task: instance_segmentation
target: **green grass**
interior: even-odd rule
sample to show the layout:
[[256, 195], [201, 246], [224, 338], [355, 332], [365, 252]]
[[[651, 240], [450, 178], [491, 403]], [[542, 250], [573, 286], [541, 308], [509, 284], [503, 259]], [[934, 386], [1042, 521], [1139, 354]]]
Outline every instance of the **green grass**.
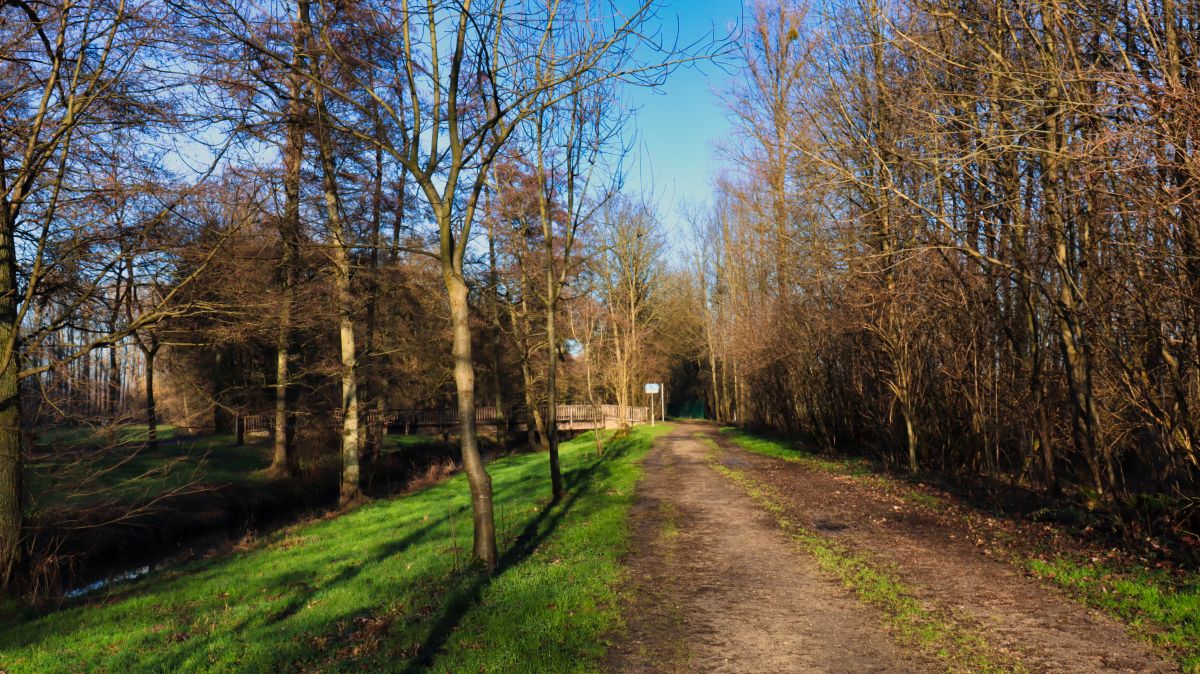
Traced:
[[674, 504], [667, 502], [662, 502], [658, 507], [660, 516], [662, 521], [660, 535], [664, 541], [670, 542], [676, 540], [680, 536], [681, 532], [678, 525], [679, 513], [678, 509]]
[[[28, 465], [27, 478], [33, 504], [51, 504], [55, 506], [80, 506], [99, 501], [134, 502], [151, 498], [198, 483], [252, 483], [266, 479], [264, 471], [270, 464], [270, 447], [262, 443], [251, 443], [236, 447], [234, 435], [212, 435], [160, 440], [157, 450], [151, 450], [137, 443], [107, 447], [58, 459], [45, 459]], [[121, 430], [125, 438], [138, 438], [145, 426]]]
[[862, 459], [832, 459], [816, 455], [801, 448], [790, 442], [754, 434], [732, 427], [724, 427], [719, 431], [736, 444], [750, 452], [764, 456], [801, 464], [812, 469], [830, 473], [854, 476], [870, 475], [872, 471], [870, 463]]
[[723, 427], [720, 432], [740, 447], [755, 454], [800, 464], [811, 470], [848, 477], [864, 485], [883, 490], [908, 502], [936, 510], [945, 509], [946, 503], [937, 496], [917, 490], [911, 486], [879, 474], [875, 467], [869, 460], [861, 458], [833, 458], [816, 455], [789, 441], [761, 436], [731, 427]]
[[1082, 562], [1062, 556], [1055, 556], [1048, 560], [1024, 558], [1020, 561], [1039, 577], [1059, 585], [1078, 598], [1127, 622], [1139, 636], [1174, 654], [1185, 672], [1200, 673], [1200, 575], [1192, 574], [1183, 580], [1162, 572], [1145, 569], [1122, 572], [1097, 562]]
[[636, 461], [667, 426], [635, 429], [629, 437], [609, 442], [605, 457], [596, 457], [590, 437], [579, 437], [561, 448], [569, 495], [560, 505], [548, 506], [548, 470], [544, 453], [508, 457], [490, 464], [504, 568], [491, 580], [467, 564], [471, 537], [469, 495], [461, 474], [410, 496], [374, 502], [343, 516], [283, 530], [248, 550], [114, 589], [111, 596], [0, 628], [0, 668], [10, 672], [185, 672], [350, 671], [564, 672], [595, 671], [607, 636], [619, 625], [619, 558], [627, 544], [627, 515], [640, 469]]
[[[1066, 590], [1078, 600], [1106, 611], [1129, 625], [1133, 634], [1172, 654], [1186, 672], [1200, 674], [1200, 574], [1192, 572], [1182, 577], [1147, 568], [1117, 569], [1101, 563], [1056, 553], [1035, 557], [1019, 547], [1010, 552], [1012, 562], [1029, 570], [1039, 577]], [[814, 456], [785, 442], [761, 437], [734, 428], [725, 428], [721, 431], [741, 447], [756, 454], [801, 463], [810, 468], [870, 481], [911, 502], [935, 509], [945, 508], [944, 500], [882, 475], [871, 475], [861, 472], [866, 462], [832, 460]]]
[[421, 434], [390, 434], [385, 436], [382, 449], [382, 453], [400, 452], [406, 450], [442, 445], [443, 440], [441, 435]]
[[[123, 424], [119, 425], [87, 426], [56, 426], [37, 430], [37, 445], [41, 447], [103, 447], [142, 442], [148, 440], [148, 426], [144, 424]], [[157, 425], [156, 433], [158, 440], [168, 440], [176, 437], [176, 429], [169, 425]]]
[[[915, 592], [891, 572], [872, 562], [866, 557], [800, 525], [790, 518], [782, 501], [770, 488], [741, 471], [727, 467], [714, 460], [710, 464], [715, 470], [739, 486], [758, 504], [772, 514], [778, 526], [792, 537], [800, 547], [813, 556], [822, 570], [836, 577], [862, 601], [880, 610], [886, 617], [898, 641], [943, 660], [951, 671], [974, 672], [1003, 672], [1024, 671], [1020, 664], [996, 650], [978, 633], [965, 627], [951, 617], [925, 607], [915, 597]], [[711, 449], [718, 450], [716, 444], [708, 440]]]

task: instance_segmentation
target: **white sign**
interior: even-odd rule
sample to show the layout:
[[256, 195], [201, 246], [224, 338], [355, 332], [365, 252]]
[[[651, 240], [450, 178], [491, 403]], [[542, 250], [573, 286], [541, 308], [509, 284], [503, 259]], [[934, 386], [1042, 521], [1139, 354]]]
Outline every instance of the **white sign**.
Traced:
[[644, 389], [646, 394], [656, 394], [660, 392], [660, 384], [656, 383], [646, 383]]

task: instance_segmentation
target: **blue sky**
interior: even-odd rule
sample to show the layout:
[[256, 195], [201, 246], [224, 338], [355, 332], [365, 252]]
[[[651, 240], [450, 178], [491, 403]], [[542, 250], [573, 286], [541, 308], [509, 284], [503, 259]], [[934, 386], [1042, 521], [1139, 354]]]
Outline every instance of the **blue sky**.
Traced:
[[[708, 203], [711, 190], [711, 180], [719, 164], [714, 144], [731, 133], [727, 113], [718, 96], [728, 89], [731, 65], [727, 57], [724, 70], [713, 62], [702, 62], [675, 70], [662, 86], [654, 88], [628, 87], [625, 97], [632, 108], [637, 145], [628, 161], [627, 191], [653, 199], [673, 244], [684, 242], [690, 235], [690, 228], [680, 210], [685, 203]], [[678, 34], [681, 46], [711, 36], [728, 36], [742, 24], [743, 0], [656, 0], [664, 38], [669, 41]], [[189, 142], [165, 159], [169, 168], [186, 172], [196, 172], [195, 162], [201, 165], [212, 155], [195, 143]], [[182, 163], [179, 157], [189, 157], [190, 162]]]
[[[714, 144], [731, 132], [727, 114], [718, 97], [727, 88], [730, 75], [711, 62], [684, 68], [673, 72], [663, 86], [655, 89], [631, 88], [628, 93], [629, 102], [635, 109], [634, 118], [639, 137], [639, 146], [635, 157], [631, 157], [629, 188], [653, 192], [672, 241], [678, 242], [689, 237], [690, 231], [680, 209], [687, 202], [707, 202], [717, 162]], [[682, 44], [714, 31], [725, 35], [741, 21], [742, 3], [738, 0], [669, 0], [660, 7], [667, 35], [676, 33], [676, 20]]]

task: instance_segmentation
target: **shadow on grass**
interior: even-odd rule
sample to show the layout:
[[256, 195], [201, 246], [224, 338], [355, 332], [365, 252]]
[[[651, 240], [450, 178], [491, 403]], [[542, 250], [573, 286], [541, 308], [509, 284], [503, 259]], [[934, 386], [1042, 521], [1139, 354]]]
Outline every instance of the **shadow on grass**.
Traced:
[[468, 585], [465, 591], [445, 606], [429, 635], [420, 646], [417, 656], [402, 670], [403, 674], [413, 674], [426, 671], [445, 646], [466, 615], [480, 600], [484, 591], [492, 581], [530, 557], [548, 537], [552, 535], [579, 499], [589, 493], [596, 473], [614, 460], [627, 454], [635, 443], [624, 442], [617, 446], [609, 445], [609, 451], [585, 467], [569, 470], [564, 476], [568, 492], [566, 497], [557, 503], [550, 502], [524, 527], [498, 561], [496, 573], [490, 576], [477, 569], [475, 580]]
[[285, 607], [270, 617], [268, 625], [284, 621], [300, 611], [318, 591], [344, 583], [352, 582], [366, 570], [383, 561], [404, 551], [425, 537], [439, 523], [432, 521], [400, 539], [377, 546], [371, 555], [356, 565], [347, 567], [331, 580], [323, 582], [320, 586], [308, 585], [308, 591], [298, 596]]
[[[299, 613], [317, 593], [339, 585], [352, 582], [361, 574], [377, 564], [406, 550], [419, 542], [438, 526], [438, 521], [431, 521], [399, 539], [378, 545], [359, 564], [348, 566], [332, 578], [313, 583], [310, 573], [295, 571], [277, 574], [264, 586], [264, 592], [282, 591], [299, 586], [305, 588], [284, 606], [267, 616], [265, 622], [254, 629], [267, 629]], [[73, 606], [68, 610], [85, 610], [90, 607], [99, 606], [156, 595], [167, 584], [177, 581], [178, 576], [166, 575], [132, 586], [122, 587], [112, 592], [92, 597]], [[172, 667], [180, 661], [187, 660], [189, 652], [200, 652], [212, 637], [222, 634], [237, 633], [252, 628], [252, 622], [263, 617], [252, 613], [239, 623], [203, 638], [188, 638], [188, 648], [163, 654], [161, 659], [152, 660], [149, 671], [173, 671]], [[47, 630], [30, 634], [26, 639], [12, 638], [12, 633], [0, 635], [0, 647], [8, 649], [20, 648], [37, 644], [50, 635]], [[192, 573], [206, 573], [211, 571], [214, 562], [199, 562], [191, 569]], [[216, 611], [221, 597], [210, 597], [211, 605], [206, 611]]]
[[[0, 633], [0, 660], [13, 659], [0, 668], [15, 671], [261, 671], [317, 667], [329, 669], [373, 662], [392, 671], [419, 671], [457, 645], [463, 628], [489, 610], [486, 599], [496, 589], [491, 579], [522, 577], [514, 568], [533, 556], [540, 562], [551, 536], [561, 537], [568, 519], [582, 521], [626, 457], [646, 444], [642, 438], [611, 442], [606, 457], [575, 453], [563, 471], [568, 491], [561, 503], [546, 505], [539, 497], [548, 487], [544, 455], [498, 469], [497, 495], [500, 507], [518, 505], [520, 513], [511, 535], [506, 536], [496, 575], [489, 579], [475, 569], [451, 571], [446, 555], [445, 517], [433, 516], [449, 496], [455, 509], [465, 496], [460, 490], [437, 487], [408, 505], [361, 511], [335, 523], [317, 523], [250, 551], [190, 564], [172, 572], [26, 620]], [[403, 641], [403, 651], [376, 652], [390, 635]], [[402, 621], [392, 631], [390, 620]]]

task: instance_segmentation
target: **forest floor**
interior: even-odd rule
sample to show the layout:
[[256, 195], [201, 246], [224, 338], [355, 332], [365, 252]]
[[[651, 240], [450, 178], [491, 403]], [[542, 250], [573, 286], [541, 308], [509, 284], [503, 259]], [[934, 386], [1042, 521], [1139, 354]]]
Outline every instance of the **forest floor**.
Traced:
[[646, 461], [633, 512], [634, 551], [629, 558], [627, 632], [610, 653], [608, 668], [620, 672], [827, 672], [910, 671], [1166, 672], [1180, 669], [1168, 656], [1177, 655], [1187, 664], [1187, 654], [1170, 653], [1132, 635], [1132, 628], [1112, 616], [1078, 602], [984, 542], [977, 521], [946, 509], [935, 498], [899, 489], [880, 477], [849, 474], [819, 460], [794, 460], [750, 451], [712, 424], [686, 424], [660, 440]]

